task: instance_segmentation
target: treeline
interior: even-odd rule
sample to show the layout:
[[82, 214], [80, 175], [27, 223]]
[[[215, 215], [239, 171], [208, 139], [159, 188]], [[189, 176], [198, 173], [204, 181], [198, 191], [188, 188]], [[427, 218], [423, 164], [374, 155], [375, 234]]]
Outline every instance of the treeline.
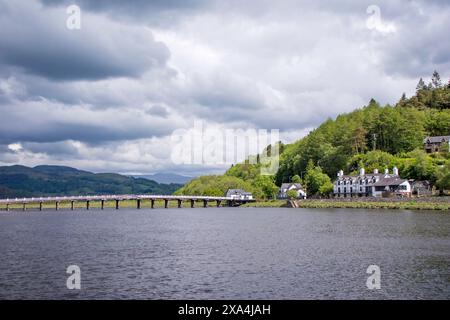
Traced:
[[[414, 95], [408, 99], [404, 93], [394, 106], [390, 105], [382, 106], [372, 98], [368, 105], [347, 114], [339, 115], [335, 120], [329, 119], [302, 139], [288, 145], [278, 144], [280, 155], [280, 167], [275, 176], [259, 176], [260, 167], [246, 162], [232, 166], [224, 175], [237, 178], [250, 184], [252, 190], [259, 198], [272, 198], [282, 182], [300, 182], [304, 184], [309, 195], [315, 194], [325, 196], [332, 191], [332, 183], [338, 171], [342, 169], [346, 173], [356, 173], [359, 167], [365, 167], [367, 172], [377, 168], [381, 170], [397, 166], [403, 178], [427, 180], [440, 189], [449, 189], [449, 151], [444, 149], [441, 153], [427, 154], [423, 151], [423, 141], [426, 136], [450, 135], [450, 83], [443, 84], [437, 71], [435, 71], [428, 85], [420, 78]], [[213, 185], [216, 178], [211, 177], [209, 185]], [[185, 187], [190, 188], [195, 181]]]

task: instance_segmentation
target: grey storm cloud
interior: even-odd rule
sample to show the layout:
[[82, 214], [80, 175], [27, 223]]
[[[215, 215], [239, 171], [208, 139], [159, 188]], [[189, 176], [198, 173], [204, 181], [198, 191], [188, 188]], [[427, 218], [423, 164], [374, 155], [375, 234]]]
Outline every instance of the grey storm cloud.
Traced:
[[139, 30], [133, 29], [126, 30], [127, 26], [122, 26], [83, 16], [81, 30], [69, 30], [66, 26], [67, 13], [63, 8], [44, 11], [40, 10], [38, 4], [31, 2], [28, 6], [24, 1], [16, 3], [2, 2], [1, 7], [4, 11], [0, 20], [0, 63], [20, 68], [30, 73], [53, 79], [67, 80], [80, 79], [98, 79], [112, 77], [135, 77], [139, 76], [150, 68], [164, 66], [169, 56], [169, 52], [165, 45], [155, 41], [150, 30], [143, 29]]
[[212, 7], [216, 0], [130, 0], [126, 1], [116, 0], [97, 0], [93, 1], [89, 0], [40, 0], [45, 6], [56, 7], [66, 6], [74, 4], [78, 5], [83, 10], [98, 13], [105, 13], [114, 19], [135, 21], [138, 20], [147, 24], [166, 26], [172, 26], [177, 23], [179, 18], [183, 15], [193, 13], [206, 7]]
[[61, 5], [76, 4], [88, 9], [96, 11], [105, 10], [114, 10], [121, 11], [125, 10], [127, 12], [135, 14], [141, 11], [153, 12], [163, 10], [177, 10], [191, 8], [197, 8], [206, 4], [211, 1], [205, 0], [130, 0], [126, 1], [118, 0], [98, 0], [94, 1], [86, 0], [40, 0], [43, 4], [56, 6]]

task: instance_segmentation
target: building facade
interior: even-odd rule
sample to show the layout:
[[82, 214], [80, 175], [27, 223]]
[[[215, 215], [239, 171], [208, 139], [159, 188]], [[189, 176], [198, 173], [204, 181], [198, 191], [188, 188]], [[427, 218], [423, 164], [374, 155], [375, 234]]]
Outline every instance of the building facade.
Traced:
[[425, 152], [430, 153], [438, 152], [442, 151], [443, 146], [446, 145], [449, 147], [448, 151], [449, 149], [450, 151], [450, 136], [434, 136], [432, 137], [426, 137], [423, 141], [424, 148]]
[[277, 196], [278, 199], [288, 199], [288, 194], [287, 196], [288, 191], [293, 190], [297, 192], [297, 198], [301, 199], [305, 199], [306, 197], [306, 193], [303, 189], [302, 185], [299, 183], [283, 183], [281, 186]]
[[339, 171], [333, 187], [333, 192], [335, 197], [386, 197], [390, 196], [411, 197], [411, 186], [408, 180], [400, 178], [397, 167], [394, 167], [391, 174], [387, 168], [383, 173], [379, 173], [378, 169], [375, 169], [373, 173], [366, 174], [364, 168], [360, 168], [359, 175], [344, 175], [342, 170]]
[[227, 197], [231, 197], [232, 199], [243, 200], [253, 200], [253, 198], [252, 193], [244, 191], [245, 190], [239, 189], [228, 189], [225, 195]]

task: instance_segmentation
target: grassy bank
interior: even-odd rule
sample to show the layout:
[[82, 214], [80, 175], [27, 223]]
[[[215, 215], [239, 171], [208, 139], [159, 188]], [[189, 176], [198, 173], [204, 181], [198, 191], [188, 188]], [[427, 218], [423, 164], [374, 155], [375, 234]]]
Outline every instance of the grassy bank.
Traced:
[[407, 202], [379, 202], [373, 201], [368, 202], [362, 201], [338, 201], [340, 200], [332, 201], [309, 200], [307, 201], [299, 201], [299, 207], [304, 208], [353, 208], [376, 209], [393, 209], [416, 210], [450, 210], [450, 203], [428, 202], [421, 202], [412, 200]]
[[287, 205], [287, 201], [285, 200], [270, 200], [268, 201], [258, 201], [244, 204], [239, 207], [286, 207]]
[[[418, 201], [414, 200], [408, 201], [353, 201], [327, 200], [319, 200], [310, 199], [306, 200], [301, 200], [296, 202], [300, 208], [349, 208], [372, 209], [393, 209], [416, 210], [450, 210], [450, 202], [424, 201]], [[284, 207], [288, 206], [286, 200], [276, 200], [274, 201], [260, 201], [243, 205], [243, 207]]]

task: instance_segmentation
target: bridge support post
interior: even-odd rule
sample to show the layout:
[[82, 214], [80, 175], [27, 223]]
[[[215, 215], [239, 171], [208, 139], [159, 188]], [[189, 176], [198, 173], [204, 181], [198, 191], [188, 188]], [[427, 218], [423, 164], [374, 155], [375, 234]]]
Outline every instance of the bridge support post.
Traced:
[[42, 211], [43, 205], [43, 203], [41, 202], [39, 202], [39, 210]]
[[59, 203], [57, 200], [55, 203], [55, 210], [58, 210], [59, 208]]
[[116, 210], [120, 209], [119, 208], [119, 200], [115, 200], [116, 204], [115, 205]]
[[105, 209], [104, 208], [104, 204], [105, 200], [101, 200], [101, 210]]
[[139, 199], [136, 200], [136, 205], [137, 209], [141, 209], [141, 200]]
[[26, 211], [26, 203], [23, 203], [23, 211]]
[[219, 207], [220, 207], [221, 201], [222, 200], [216, 200], [216, 206]]
[[168, 208], [168, 199], [164, 199], [164, 207], [167, 208]]
[[207, 206], [207, 200], [203, 200], [203, 207], [206, 208]]
[[182, 200], [178, 199], [178, 208], [181, 208], [182, 202]]
[[86, 202], [86, 210], [89, 210], [90, 208], [90, 202], [88, 199]]
[[192, 199], [190, 200], [191, 206], [191, 208], [194, 208], [194, 203], [196, 202]]
[[74, 202], [72, 199], [71, 204], [71, 209], [73, 212], [74, 208]]
[[154, 199], [151, 199], [151, 208], [154, 209], [154, 205], [155, 201]]
[[10, 210], [9, 205], [9, 203], [7, 203], [6, 206], [6, 211], [9, 211]]

